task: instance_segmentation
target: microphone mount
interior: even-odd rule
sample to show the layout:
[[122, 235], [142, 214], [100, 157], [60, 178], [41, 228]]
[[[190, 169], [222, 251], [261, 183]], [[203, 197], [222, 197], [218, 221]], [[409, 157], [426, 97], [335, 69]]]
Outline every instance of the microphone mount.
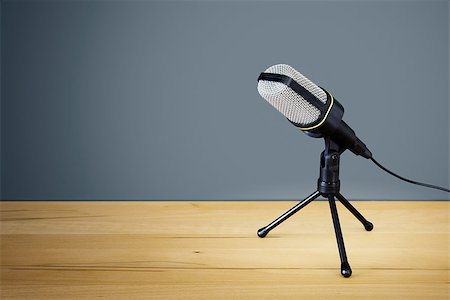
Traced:
[[320, 167], [319, 178], [317, 182], [317, 190], [268, 225], [258, 230], [257, 235], [263, 238], [273, 229], [320, 196], [324, 197], [328, 200], [334, 227], [341, 263], [341, 275], [347, 278], [351, 276], [352, 272], [351, 268], [348, 262], [346, 252], [335, 199], [338, 199], [363, 225], [366, 231], [371, 231], [373, 228], [373, 224], [363, 217], [359, 212], [340, 192], [340, 181], [339, 177], [340, 155], [347, 149], [336, 142], [328, 136], [324, 136], [325, 148], [320, 157]]

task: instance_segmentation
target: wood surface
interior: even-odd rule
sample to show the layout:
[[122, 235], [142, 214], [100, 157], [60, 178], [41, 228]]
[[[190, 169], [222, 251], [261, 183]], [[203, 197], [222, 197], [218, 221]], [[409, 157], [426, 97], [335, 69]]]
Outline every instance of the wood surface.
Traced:
[[262, 239], [256, 236], [256, 230], [271, 221], [296, 203], [284, 202], [0, 202], [1, 272], [1, 299], [236, 299], [449, 299], [449, 202], [351, 202], [375, 226], [370, 233], [341, 205], [337, 203], [349, 261], [353, 271], [352, 277], [347, 279], [339, 275], [340, 262], [328, 202], [314, 201]]

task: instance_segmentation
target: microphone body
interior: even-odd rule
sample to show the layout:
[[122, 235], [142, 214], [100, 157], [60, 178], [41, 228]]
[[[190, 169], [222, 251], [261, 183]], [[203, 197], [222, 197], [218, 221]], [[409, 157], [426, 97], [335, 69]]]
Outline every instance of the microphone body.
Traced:
[[294, 125], [308, 135], [316, 138], [325, 137], [329, 137], [336, 143], [344, 149], [348, 149], [355, 154], [370, 159], [372, 154], [365, 144], [358, 138], [353, 130], [342, 119], [344, 112], [343, 106], [329, 93], [324, 89], [316, 85], [303, 75], [290, 66], [281, 64], [270, 67], [258, 77], [258, 90], [262, 97], [266, 100], [286, 117]]
[[372, 153], [367, 147], [356, 135], [349, 125], [343, 121], [341, 121], [340, 125], [334, 133], [330, 137], [332, 140], [341, 145], [345, 148], [348, 149], [355, 154], [363, 157], [369, 159], [372, 157]]

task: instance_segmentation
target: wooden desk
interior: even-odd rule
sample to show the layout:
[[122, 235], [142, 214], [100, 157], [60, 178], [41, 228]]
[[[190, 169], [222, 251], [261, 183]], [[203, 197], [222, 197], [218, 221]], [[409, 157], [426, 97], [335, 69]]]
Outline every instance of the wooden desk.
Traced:
[[256, 237], [255, 231], [295, 204], [290, 202], [1, 202], [1, 299], [209, 299], [449, 299], [449, 202], [352, 202], [375, 227], [372, 232], [366, 232], [358, 221], [338, 203], [338, 207], [348, 256], [354, 274], [348, 280], [339, 275], [340, 263], [328, 203], [315, 201], [280, 226], [263, 239]]

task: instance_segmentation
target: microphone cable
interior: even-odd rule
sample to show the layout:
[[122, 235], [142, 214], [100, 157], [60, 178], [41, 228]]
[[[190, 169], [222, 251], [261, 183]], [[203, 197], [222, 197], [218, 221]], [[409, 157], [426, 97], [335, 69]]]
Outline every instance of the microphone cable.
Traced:
[[434, 189], [439, 190], [450, 193], [450, 189], [446, 189], [446, 188], [429, 184], [418, 182], [405, 178], [391, 171], [383, 166], [372, 157], [370, 158], [372, 161], [372, 162], [376, 164], [379, 168], [393, 176], [399, 178], [399, 179], [409, 183], [425, 187]]

